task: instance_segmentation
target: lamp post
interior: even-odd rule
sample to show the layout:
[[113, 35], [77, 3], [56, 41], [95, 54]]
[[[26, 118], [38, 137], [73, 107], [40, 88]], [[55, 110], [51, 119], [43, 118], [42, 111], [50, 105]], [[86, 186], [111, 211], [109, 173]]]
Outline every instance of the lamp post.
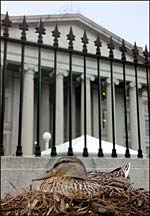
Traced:
[[49, 147], [49, 142], [51, 138], [51, 134], [49, 132], [45, 132], [43, 135], [43, 139], [45, 140], [45, 149], [46, 151]]

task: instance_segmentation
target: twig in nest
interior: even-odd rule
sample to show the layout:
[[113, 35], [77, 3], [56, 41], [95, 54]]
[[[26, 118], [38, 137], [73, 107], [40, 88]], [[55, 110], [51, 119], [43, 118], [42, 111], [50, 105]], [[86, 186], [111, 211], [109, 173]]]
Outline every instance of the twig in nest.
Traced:
[[16, 190], [17, 193], [19, 193], [19, 192], [12, 182], [9, 180], [8, 181], [12, 187]]

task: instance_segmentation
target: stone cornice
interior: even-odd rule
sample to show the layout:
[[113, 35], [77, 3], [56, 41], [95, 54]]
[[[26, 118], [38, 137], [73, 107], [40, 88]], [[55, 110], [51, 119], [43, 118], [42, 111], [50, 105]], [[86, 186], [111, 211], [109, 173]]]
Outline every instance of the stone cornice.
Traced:
[[[45, 24], [48, 23], [53, 23], [53, 24], [57, 22], [59, 26], [59, 22], [75, 22], [73, 23], [79, 22], [79, 23], [84, 25], [86, 30], [86, 28], [88, 28], [95, 31], [96, 35], [98, 33], [102, 35], [107, 39], [105, 40], [109, 40], [110, 36], [112, 36], [113, 40], [116, 44], [116, 45], [120, 46], [122, 41], [122, 38], [115, 34], [98, 24], [84, 16], [80, 14], [58, 14], [54, 15], [30, 15], [26, 16], [26, 21], [27, 19], [28, 24], [34, 24], [39, 22], [40, 18], [42, 18], [42, 19]], [[17, 24], [21, 22], [22, 22], [22, 20], [23, 16], [10, 16], [10, 20], [11, 20], [13, 24]], [[127, 48], [131, 50], [132, 48], [133, 50], [133, 45], [127, 41], [125, 41], [126, 45]], [[143, 50], [139, 49], [140, 55], [143, 56], [142, 51]], [[2, 19], [4, 18], [3, 15], [1, 15]]]

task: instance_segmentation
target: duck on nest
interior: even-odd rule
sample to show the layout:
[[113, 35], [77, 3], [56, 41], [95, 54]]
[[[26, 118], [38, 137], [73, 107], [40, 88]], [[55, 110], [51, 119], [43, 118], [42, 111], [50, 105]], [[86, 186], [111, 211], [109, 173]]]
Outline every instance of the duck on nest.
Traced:
[[116, 169], [110, 172], [103, 172], [93, 171], [88, 173], [84, 165], [80, 159], [76, 157], [70, 156], [65, 156], [57, 160], [57, 161], [51, 169], [45, 174], [35, 178], [31, 181], [35, 181], [44, 180], [41, 184], [40, 186], [40, 190], [46, 192], [54, 193], [54, 192], [70, 197], [78, 196], [79, 197], [86, 198], [91, 197], [96, 195], [99, 190], [100, 192], [100, 187], [108, 182], [117, 181], [122, 182], [122, 183], [127, 185], [127, 187], [131, 185], [130, 184], [127, 180], [129, 173], [130, 167], [130, 163], [126, 163], [123, 167], [116, 168]]

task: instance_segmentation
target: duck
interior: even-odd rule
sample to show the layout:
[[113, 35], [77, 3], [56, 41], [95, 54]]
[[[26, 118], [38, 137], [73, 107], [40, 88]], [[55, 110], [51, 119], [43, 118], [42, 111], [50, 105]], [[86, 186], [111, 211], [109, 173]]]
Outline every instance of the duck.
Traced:
[[116, 185], [116, 181], [117, 182], [121, 183], [123, 186], [126, 185], [127, 189], [130, 185], [129, 181], [127, 181], [127, 179], [129, 175], [130, 163], [127, 163], [121, 167], [119, 167], [115, 169], [110, 172], [103, 172], [97, 171], [87, 172], [87, 171], [82, 161], [78, 158], [74, 156], [65, 156], [60, 158], [59, 158], [53, 166], [52, 168], [42, 175], [39, 176], [31, 180], [34, 181], [42, 181], [39, 190], [44, 192], [57, 193], [67, 197], [72, 198], [77, 197], [82, 199], [85, 198], [90, 198], [96, 196], [104, 185], [112, 184], [113, 181]]

